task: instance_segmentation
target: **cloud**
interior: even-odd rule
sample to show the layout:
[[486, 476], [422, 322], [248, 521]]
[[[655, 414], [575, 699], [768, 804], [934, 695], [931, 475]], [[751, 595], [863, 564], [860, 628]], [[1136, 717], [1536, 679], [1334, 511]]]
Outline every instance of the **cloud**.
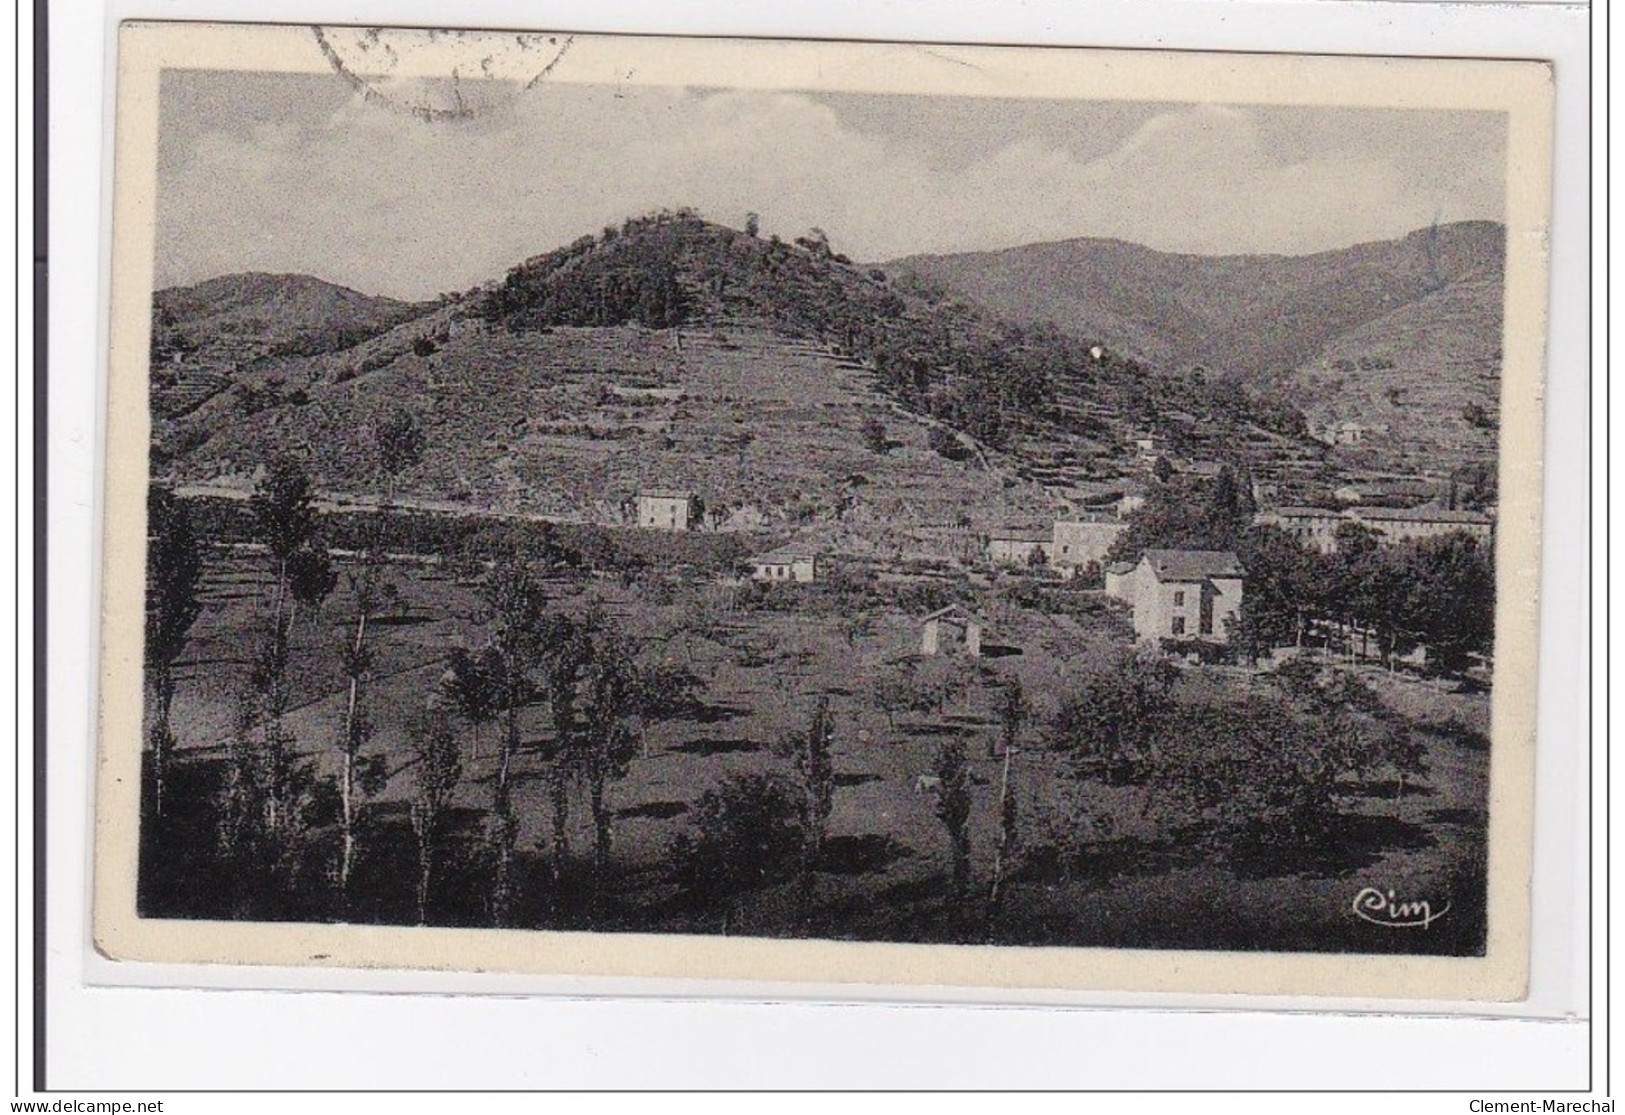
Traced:
[[1020, 106], [995, 114], [966, 112], [966, 127], [984, 129], [953, 162], [929, 158], [912, 136], [806, 94], [554, 85], [463, 122], [434, 125], [360, 100], [289, 96], [276, 118], [244, 120], [192, 90], [178, 109], [159, 184], [159, 282], [187, 282], [235, 270], [305, 271], [369, 292], [419, 298], [496, 277], [519, 260], [648, 209], [685, 205], [737, 226], [747, 211], [761, 212], [764, 231], [791, 236], [822, 226], [838, 249], [865, 260], [1084, 236], [1110, 236], [1187, 252], [1306, 252], [1402, 234], [1433, 220], [1500, 216], [1502, 145], [1441, 134], [1485, 125], [1432, 113], [1430, 122], [1368, 113], [1364, 132], [1340, 114], [1337, 125], [1364, 140], [1323, 144], [1312, 111], [1173, 106], [1146, 116], [1109, 149], [1084, 157], [1054, 134], [1054, 105], [1045, 106], [1047, 128], [1022, 130]]

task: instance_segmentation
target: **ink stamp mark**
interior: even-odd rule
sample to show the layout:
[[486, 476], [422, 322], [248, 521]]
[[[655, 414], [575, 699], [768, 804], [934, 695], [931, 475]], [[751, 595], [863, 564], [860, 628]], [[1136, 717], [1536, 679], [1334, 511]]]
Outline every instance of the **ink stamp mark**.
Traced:
[[432, 123], [471, 120], [534, 89], [548, 77], [570, 49], [574, 37], [540, 33], [517, 33], [509, 35], [437, 29], [360, 28], [312, 26], [311, 30], [327, 63], [369, 102]]

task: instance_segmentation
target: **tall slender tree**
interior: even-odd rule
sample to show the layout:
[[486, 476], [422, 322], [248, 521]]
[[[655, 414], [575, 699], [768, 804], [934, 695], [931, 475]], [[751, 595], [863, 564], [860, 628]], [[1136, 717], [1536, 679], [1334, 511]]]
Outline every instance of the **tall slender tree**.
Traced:
[[1013, 782], [1014, 762], [1023, 727], [1031, 717], [1032, 709], [1019, 680], [1013, 677], [1000, 691], [997, 707], [1001, 731], [1002, 763], [999, 794], [997, 800], [998, 828], [988, 906], [988, 918], [990, 926], [997, 917], [1004, 898], [1004, 877], [1018, 840], [1019, 818]]
[[587, 785], [594, 830], [594, 858], [595, 894], [601, 889], [607, 876], [612, 837], [613, 816], [606, 803], [606, 787], [609, 780], [625, 776], [641, 742], [640, 713], [641, 678], [629, 639], [597, 616], [591, 630], [591, 654], [584, 671], [580, 768]]
[[299, 459], [289, 455], [273, 457], [247, 503], [253, 535], [265, 545], [270, 556], [274, 581], [271, 608], [265, 627], [256, 640], [238, 719], [238, 730], [228, 751], [228, 774], [222, 836], [234, 851], [259, 868], [279, 872], [297, 859], [300, 832], [298, 802], [305, 774], [283, 721], [292, 699], [288, 675], [290, 640], [290, 565], [315, 537], [316, 517], [311, 481]]
[[149, 496], [146, 624], [144, 649], [149, 683], [152, 689], [149, 738], [154, 814], [163, 816], [167, 776], [175, 740], [171, 725], [171, 709], [175, 690], [174, 664], [185, 648], [190, 630], [203, 609], [199, 593], [203, 575], [202, 549], [195, 535], [187, 506], [165, 490], [154, 487]]
[[503, 722], [494, 786], [490, 838], [495, 857], [490, 913], [497, 926], [507, 925], [512, 899], [512, 864], [519, 823], [510, 797], [513, 759], [520, 746], [520, 712], [534, 698], [531, 676], [540, 656], [546, 599], [537, 574], [523, 558], [511, 556], [498, 561], [489, 574], [480, 594], [492, 628], [492, 645], [501, 664], [501, 690], [499, 698]]
[[411, 731], [414, 766], [414, 795], [410, 808], [410, 818], [417, 844], [418, 870], [416, 885], [416, 908], [418, 925], [426, 924], [429, 901], [442, 854], [446, 816], [463, 771], [456, 736], [447, 710], [430, 705]]
[[959, 739], [950, 738], [943, 741], [937, 752], [934, 765], [938, 786], [935, 813], [948, 832], [951, 848], [951, 880], [954, 897], [961, 899], [966, 895], [970, 882], [971, 842], [969, 828], [971, 800], [969, 765], [964, 745]]
[[491, 723], [502, 709], [502, 696], [506, 683], [503, 677], [501, 657], [493, 646], [478, 653], [461, 648], [455, 648], [450, 655], [445, 681], [447, 694], [452, 706], [472, 730], [471, 761], [479, 762], [481, 750], [481, 731], [484, 725]]
[[350, 878], [356, 853], [356, 823], [359, 805], [361, 753], [374, 732], [364, 689], [371, 676], [375, 659], [368, 641], [371, 623], [398, 595], [398, 588], [386, 578], [380, 531], [370, 532], [345, 575], [355, 606], [354, 630], [340, 646], [341, 662], [347, 685], [346, 701], [340, 735], [341, 767], [339, 781], [341, 816], [341, 844], [339, 878], [341, 895], [348, 904]]
[[405, 409], [396, 409], [375, 424], [373, 432], [379, 467], [386, 480], [386, 503], [394, 504], [397, 483], [401, 475], [421, 462], [426, 448], [426, 439], [421, 422], [416, 413]]
[[835, 777], [833, 761], [834, 725], [827, 696], [821, 694], [816, 701], [807, 730], [797, 741], [796, 768], [803, 787], [807, 862], [809, 871], [819, 861], [827, 835], [829, 817], [832, 811]]
[[284, 454], [273, 458], [249, 498], [248, 509], [254, 536], [266, 546], [272, 559], [275, 582], [273, 616], [275, 625], [280, 626], [288, 592], [289, 564], [295, 554], [312, 540], [317, 526], [313, 487], [308, 473], [296, 457]]
[[585, 749], [580, 713], [583, 702], [582, 688], [592, 649], [588, 621], [584, 622], [562, 613], [549, 614], [543, 621], [545, 651], [542, 655], [545, 692], [554, 729], [554, 743], [546, 758], [545, 779], [548, 792], [552, 833], [551, 867], [556, 885], [572, 855], [569, 836], [570, 789], [579, 772], [579, 760]]

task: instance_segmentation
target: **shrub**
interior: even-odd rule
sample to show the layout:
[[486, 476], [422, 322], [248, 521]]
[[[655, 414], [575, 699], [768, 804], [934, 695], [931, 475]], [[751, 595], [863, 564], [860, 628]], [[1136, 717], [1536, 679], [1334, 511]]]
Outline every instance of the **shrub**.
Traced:
[[1052, 739], [1072, 754], [1079, 776], [1141, 785], [1141, 809], [1174, 836], [1228, 851], [1244, 840], [1293, 841], [1324, 838], [1337, 821], [1336, 797], [1354, 780], [1390, 776], [1401, 793], [1407, 779], [1425, 774], [1423, 751], [1415, 737], [1388, 717], [1364, 683], [1337, 670], [1318, 674], [1289, 668], [1275, 690], [1186, 702], [1172, 699], [1172, 671], [1163, 663], [1131, 658], [1085, 679], [1080, 691], [1063, 704], [1052, 728]]
[[694, 829], [678, 838], [674, 857], [684, 865], [685, 880], [699, 898], [709, 902], [723, 901], [791, 879], [800, 867], [805, 837], [801, 790], [778, 774], [748, 773], [728, 776], [702, 796], [694, 810]]
[[1166, 658], [1141, 652], [1125, 654], [1106, 669], [1087, 675], [1073, 695], [1063, 701], [1051, 725], [1052, 745], [1070, 755], [1079, 773], [1114, 781], [1136, 781], [1149, 775], [1153, 747], [1160, 734], [1161, 722], [1172, 708], [1171, 692], [1176, 670]]
[[698, 709], [705, 689], [704, 682], [690, 669], [684, 666], [659, 661], [640, 670], [640, 712], [646, 717], [653, 719], [679, 718], [691, 714]]
[[972, 456], [971, 450], [962, 443], [959, 438], [941, 426], [933, 426], [928, 433], [928, 444], [931, 449], [946, 459], [954, 461], [964, 461]]

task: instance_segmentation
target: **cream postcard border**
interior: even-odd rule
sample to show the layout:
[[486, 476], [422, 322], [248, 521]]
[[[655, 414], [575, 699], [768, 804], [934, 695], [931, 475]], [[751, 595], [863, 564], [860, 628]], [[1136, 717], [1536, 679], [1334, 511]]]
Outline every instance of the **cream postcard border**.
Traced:
[[599, 35], [575, 37], [567, 55], [529, 95], [544, 95], [547, 81], [986, 96], [1505, 111], [1508, 121], [1506, 278], [1497, 549], [1496, 671], [1491, 728], [1487, 955], [1479, 958], [927, 945], [652, 935], [143, 919], [135, 914], [141, 742], [144, 553], [148, 439], [147, 362], [153, 270], [159, 75], [164, 68], [318, 73], [330, 69], [309, 26], [131, 22], [119, 31], [111, 304], [104, 495], [102, 633], [95, 819], [93, 927], [95, 947], [112, 960], [405, 969], [809, 983], [1499, 1000], [1523, 998], [1528, 983], [1540, 565], [1544, 373], [1553, 110], [1550, 67], [1537, 62], [747, 40]]

